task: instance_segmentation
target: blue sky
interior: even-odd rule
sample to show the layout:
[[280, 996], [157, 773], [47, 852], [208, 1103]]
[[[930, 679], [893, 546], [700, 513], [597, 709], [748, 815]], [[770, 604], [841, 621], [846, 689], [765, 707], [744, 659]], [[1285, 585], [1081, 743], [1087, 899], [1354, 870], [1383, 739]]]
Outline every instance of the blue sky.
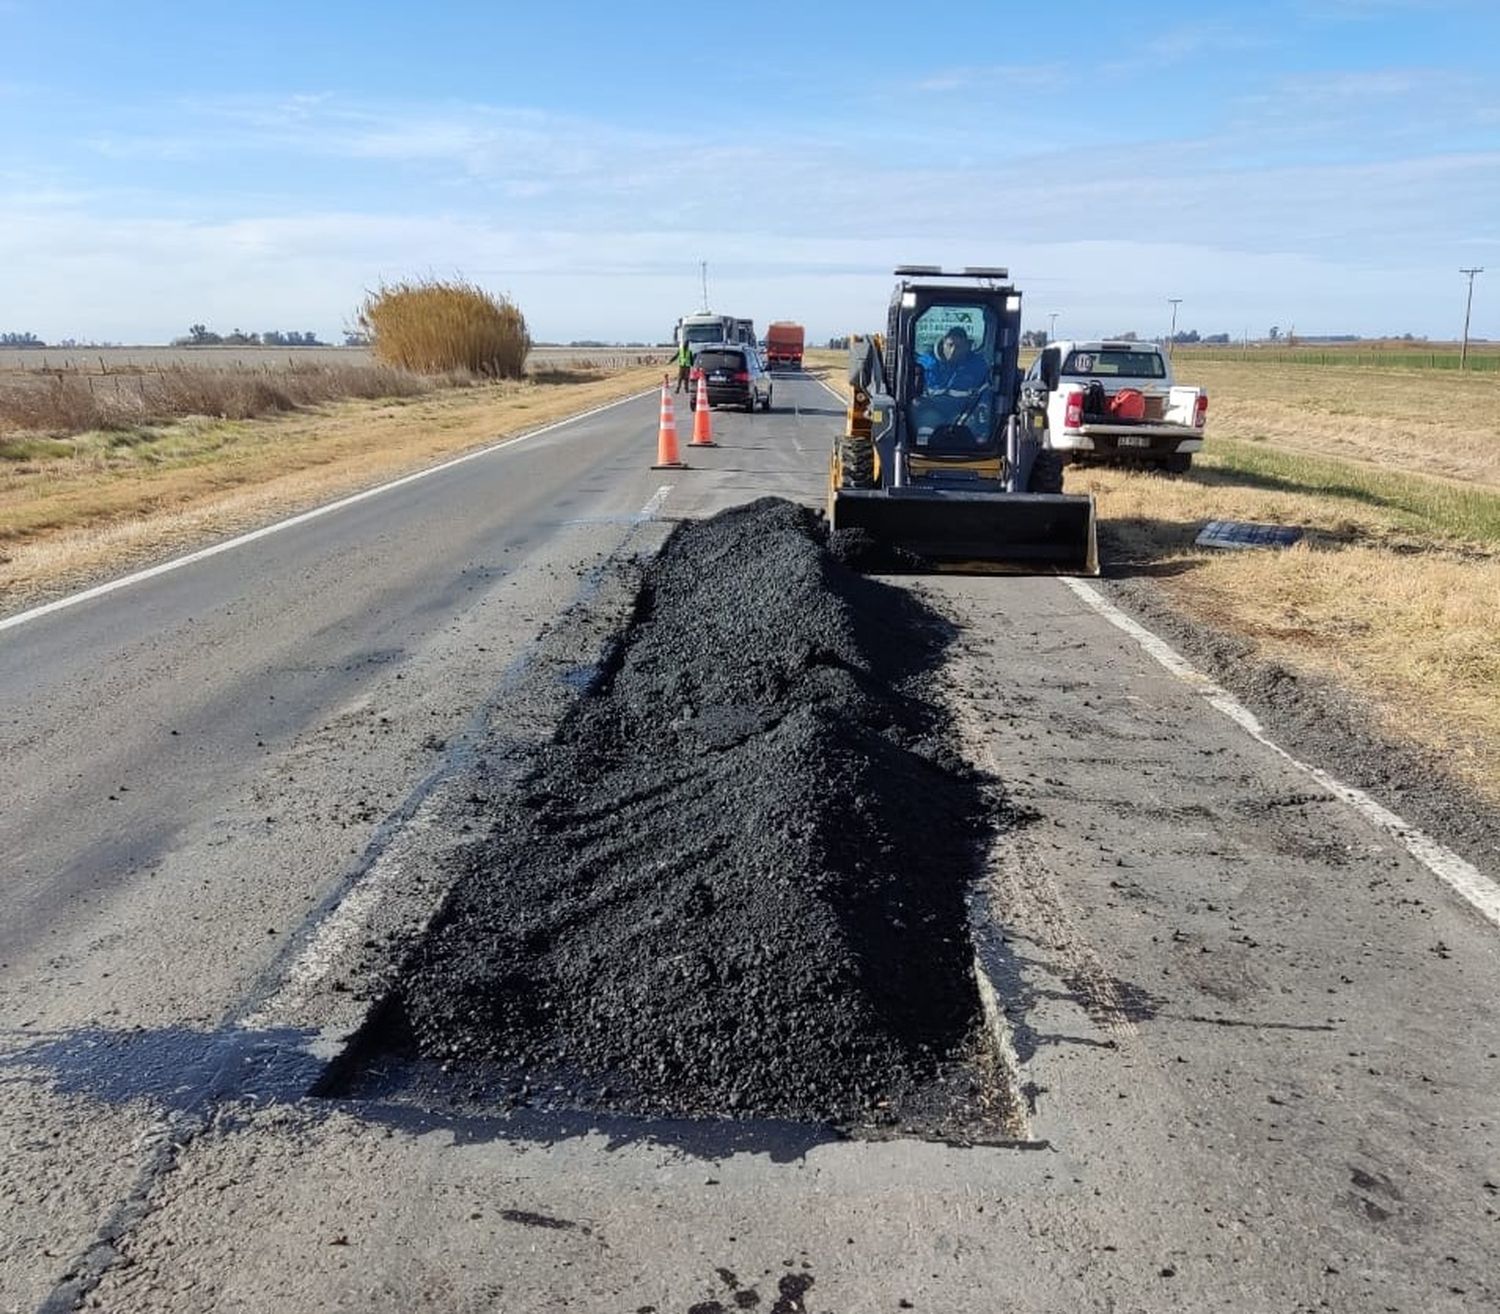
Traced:
[[814, 338], [879, 325], [895, 262], [1009, 264], [1038, 326], [1055, 310], [1059, 335], [1163, 331], [1169, 295], [1183, 298], [1178, 326], [1208, 332], [1407, 332], [1450, 338], [1462, 327], [1463, 265], [1491, 267], [1476, 283], [1475, 333], [1500, 338], [1500, 4], [1493, 0], [1263, 0], [1259, 3], [800, 5], [785, 24], [758, 19], [762, 6], [453, 3], [69, 4], [0, 0], [0, 330], [134, 342], [164, 341], [198, 320], [227, 329], [311, 328], [335, 338], [365, 291], [385, 278], [460, 274], [517, 298], [539, 338], [659, 339], [700, 300], [698, 262], [706, 259], [715, 310], [805, 322]]

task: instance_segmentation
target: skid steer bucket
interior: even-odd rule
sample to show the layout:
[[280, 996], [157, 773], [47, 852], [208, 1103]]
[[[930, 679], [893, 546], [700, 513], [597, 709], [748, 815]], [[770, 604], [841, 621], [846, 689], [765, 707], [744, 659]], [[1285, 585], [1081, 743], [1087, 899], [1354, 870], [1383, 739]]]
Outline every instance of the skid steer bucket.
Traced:
[[835, 490], [830, 506], [833, 529], [862, 529], [878, 542], [899, 548], [936, 565], [947, 564], [963, 569], [998, 569], [1018, 572], [1096, 576], [1100, 573], [1093, 497], [1057, 494], [984, 493], [911, 487], [905, 488]]

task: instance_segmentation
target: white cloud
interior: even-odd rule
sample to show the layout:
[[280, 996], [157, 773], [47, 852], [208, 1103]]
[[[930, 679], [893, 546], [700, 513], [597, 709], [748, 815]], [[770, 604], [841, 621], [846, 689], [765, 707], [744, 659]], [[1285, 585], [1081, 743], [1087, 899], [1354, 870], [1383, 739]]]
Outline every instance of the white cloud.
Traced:
[[1069, 79], [1076, 76], [1076, 71], [1060, 62], [1030, 64], [1017, 63], [959, 66], [934, 72], [911, 83], [912, 90], [929, 93], [944, 93], [982, 88], [1000, 92], [1023, 90], [1052, 90], [1065, 85]]
[[[713, 302], [761, 321], [792, 316], [806, 322], [815, 339], [879, 323], [895, 262], [916, 259], [954, 265], [1006, 259], [1028, 299], [1032, 323], [1059, 309], [1059, 330], [1084, 334], [1159, 330], [1167, 295], [1184, 297], [1181, 326], [1234, 333], [1294, 322], [1302, 332], [1365, 331], [1448, 332], [1450, 289], [1408, 260], [1387, 265], [1347, 263], [1286, 252], [1244, 250], [1211, 241], [1173, 242], [1137, 239], [1049, 240], [1002, 231], [988, 236], [913, 237], [884, 233], [849, 239], [811, 234], [769, 243], [756, 232], [708, 230], [532, 233], [470, 218], [429, 214], [384, 218], [338, 212], [204, 224], [154, 220], [127, 222], [72, 211], [28, 229], [0, 213], [0, 262], [12, 272], [9, 327], [53, 338], [77, 336], [163, 341], [197, 320], [227, 328], [310, 327], [329, 335], [342, 327], [364, 292], [382, 280], [426, 273], [466, 276], [516, 296], [541, 337], [660, 338], [678, 315], [698, 301], [698, 258], [707, 258]], [[1392, 286], [1403, 288], [1399, 307], [1390, 300]]]
[[[1246, 112], [1245, 123], [1214, 138], [1077, 142], [1031, 156], [1014, 133], [966, 143], [966, 158], [933, 150], [930, 136], [881, 130], [878, 152], [833, 131], [810, 130], [795, 141], [705, 147], [692, 132], [642, 132], [581, 118], [477, 105], [356, 106], [322, 94], [216, 103], [181, 118], [170, 134], [111, 132], [96, 143], [118, 161], [204, 158], [235, 180], [222, 188], [188, 177], [155, 191], [75, 187], [49, 169], [0, 190], [0, 266], [8, 270], [7, 329], [61, 335], [163, 338], [200, 319], [224, 327], [315, 327], [331, 333], [379, 278], [460, 271], [517, 294], [544, 337], [657, 336], [696, 297], [697, 260], [706, 258], [725, 302], [763, 319], [794, 315], [821, 337], [877, 318], [894, 262], [1009, 263], [1024, 285], [1079, 320], [1077, 332], [1145, 331], [1168, 286], [1201, 316], [1186, 325], [1207, 332], [1292, 321], [1305, 331], [1446, 331], [1447, 297], [1415, 274], [1392, 324], [1391, 272], [1494, 240], [1500, 227], [1500, 151], [1431, 152], [1430, 140], [1383, 158], [1341, 159], [1341, 145], [1305, 122], [1314, 97], [1379, 106], [1425, 95], [1430, 70], [1392, 70], [1376, 77], [1286, 79]], [[327, 182], [321, 195], [257, 192], [293, 164]], [[256, 176], [250, 152], [267, 152], [274, 167]]]
[[[1226, 53], [1262, 48], [1272, 43], [1269, 36], [1242, 23], [1197, 22], [1167, 28], [1144, 40], [1140, 53], [1153, 62], [1175, 64], [1201, 56], [1221, 56]], [[1142, 60], [1138, 57], [1124, 62], [1120, 68], [1139, 70]]]

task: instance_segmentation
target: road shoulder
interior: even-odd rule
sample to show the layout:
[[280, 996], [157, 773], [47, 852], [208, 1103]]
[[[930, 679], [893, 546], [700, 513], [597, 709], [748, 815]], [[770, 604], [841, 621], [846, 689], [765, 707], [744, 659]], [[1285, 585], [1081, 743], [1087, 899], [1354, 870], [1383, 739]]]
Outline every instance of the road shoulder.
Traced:
[[1253, 643], [1186, 615], [1148, 578], [1112, 578], [1095, 586], [1113, 603], [1174, 646], [1203, 673], [1238, 697], [1265, 725], [1271, 737], [1287, 751], [1366, 792], [1492, 876], [1500, 870], [1500, 808], [1480, 796], [1430, 752], [1381, 728], [1377, 707], [1350, 686], [1258, 656]]

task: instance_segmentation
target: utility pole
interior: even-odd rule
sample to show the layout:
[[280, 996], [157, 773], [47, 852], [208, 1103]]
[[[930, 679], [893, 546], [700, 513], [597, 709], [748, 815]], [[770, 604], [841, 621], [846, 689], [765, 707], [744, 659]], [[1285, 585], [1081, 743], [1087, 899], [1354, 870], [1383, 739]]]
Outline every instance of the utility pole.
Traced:
[[1047, 340], [1049, 344], [1055, 340], [1055, 324], [1060, 312], [1048, 312], [1049, 322], [1049, 332]]
[[1468, 287], [1460, 363], [1460, 370], [1466, 369], [1466, 365], [1472, 300], [1473, 281], [1476, 274], [1484, 272], [1483, 267], [1461, 268], [1460, 273], [1468, 276]]
[[1177, 307], [1181, 304], [1182, 298], [1167, 298], [1172, 307], [1172, 314], [1171, 329], [1168, 341], [1168, 354], [1171, 358], [1174, 349], [1177, 317]]
[[709, 312], [709, 302], [707, 289], [706, 266], [706, 261], [700, 261], [700, 267], [702, 283], [702, 310], [705, 314]]

